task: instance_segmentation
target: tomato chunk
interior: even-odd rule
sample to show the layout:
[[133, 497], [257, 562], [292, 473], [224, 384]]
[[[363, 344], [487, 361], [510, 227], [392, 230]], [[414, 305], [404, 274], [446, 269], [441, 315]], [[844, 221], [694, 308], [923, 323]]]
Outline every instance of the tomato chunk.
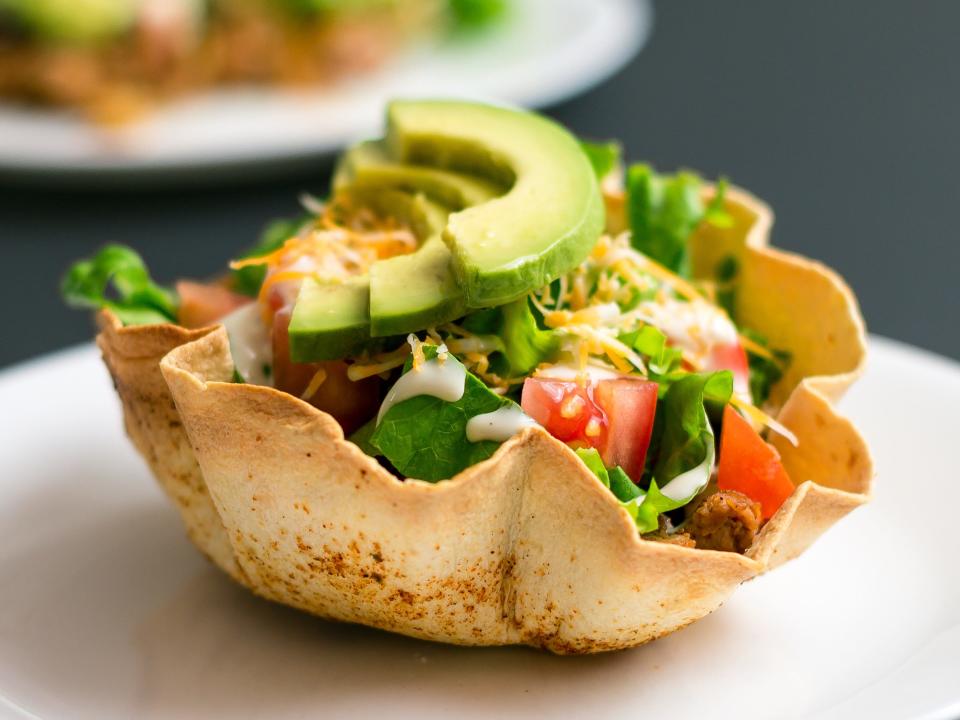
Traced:
[[274, 359], [273, 369], [275, 386], [279, 389], [301, 398], [317, 372], [322, 369], [326, 374], [326, 379], [309, 398], [304, 398], [317, 408], [332, 415], [341, 425], [346, 435], [352, 433], [375, 414], [380, 404], [379, 386], [380, 378], [375, 376], [354, 382], [347, 375], [348, 366], [346, 362], [338, 360], [315, 363], [296, 363], [290, 360], [288, 327], [292, 310], [288, 308], [278, 311], [274, 317], [272, 340]]
[[619, 465], [636, 482], [640, 480], [651, 438], [656, 407], [658, 390], [658, 383], [637, 379], [625, 379], [619, 380], [605, 380], [598, 382], [595, 393], [596, 401], [605, 412], [607, 419], [607, 426], [599, 450], [605, 465], [612, 467]]
[[611, 467], [620, 465], [635, 482], [640, 479], [650, 441], [657, 400], [657, 383], [625, 376], [619, 379], [601, 379], [581, 384], [575, 381], [535, 377], [525, 379], [521, 402], [523, 410], [555, 437], [575, 447], [595, 447], [606, 465]]
[[718, 473], [718, 487], [722, 490], [734, 490], [740, 492], [761, 504], [763, 520], [769, 519], [793, 492], [795, 487], [787, 473], [775, 449], [764, 441], [748, 422], [730, 404], [724, 410]]
[[251, 302], [250, 298], [237, 294], [222, 286], [214, 284], [204, 284], [191, 281], [178, 281], [175, 286], [180, 299], [180, 304], [178, 312], [178, 322], [185, 327], [192, 328], [204, 327], [213, 324], [236, 309]]
[[737, 394], [745, 399], [750, 400], [749, 368], [748, 359], [745, 351], [739, 343], [716, 345], [711, 349], [704, 366], [705, 371], [728, 370], [732, 372], [734, 380], [734, 389]]

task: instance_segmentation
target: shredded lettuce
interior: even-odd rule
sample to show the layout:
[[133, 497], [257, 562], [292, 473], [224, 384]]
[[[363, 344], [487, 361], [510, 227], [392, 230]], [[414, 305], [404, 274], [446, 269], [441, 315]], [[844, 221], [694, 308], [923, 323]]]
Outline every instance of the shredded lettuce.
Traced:
[[726, 184], [724, 178], [718, 181], [716, 194], [710, 204], [705, 206], [701, 197], [703, 182], [698, 175], [688, 172], [679, 172], [674, 175], [659, 175], [648, 164], [633, 164], [627, 172], [627, 212], [632, 234], [632, 244], [639, 251], [681, 276], [690, 277], [688, 242], [691, 235], [700, 223], [705, 221], [718, 226], [727, 226], [731, 221], [723, 206]]
[[589, 159], [598, 179], [602, 180], [619, 166], [621, 158], [621, 145], [615, 141], [610, 141], [603, 143], [597, 143], [589, 141], [580, 140], [581, 147]]
[[178, 299], [174, 292], [154, 283], [141, 257], [132, 249], [119, 245], [107, 245], [91, 258], [78, 261], [71, 266], [63, 279], [61, 287], [62, 296], [68, 305], [75, 307], [109, 309], [126, 325], [134, 325], [176, 322]]
[[[506, 406], [517, 406], [511, 400], [498, 396], [473, 374], [466, 372], [463, 396], [455, 402], [448, 402], [436, 397], [425, 395], [414, 396], [393, 406], [386, 412], [368, 438], [359, 436], [380, 453], [404, 476], [434, 482], [449, 478], [466, 468], [491, 456], [502, 443], [491, 441], [470, 442], [466, 437], [467, 422], [474, 416], [492, 412]], [[436, 346], [423, 346], [425, 357], [429, 362], [437, 357]], [[444, 362], [461, 364], [455, 357], [449, 354]], [[405, 372], [411, 372], [411, 364], [408, 360]]]
[[[264, 256], [279, 249], [287, 240], [295, 235], [308, 219], [297, 218], [295, 219], [282, 219], [271, 222], [262, 232], [258, 243], [238, 259], [243, 259]], [[238, 293], [252, 297], [256, 297], [265, 278], [267, 270], [266, 266], [249, 266], [232, 271], [233, 289]]]

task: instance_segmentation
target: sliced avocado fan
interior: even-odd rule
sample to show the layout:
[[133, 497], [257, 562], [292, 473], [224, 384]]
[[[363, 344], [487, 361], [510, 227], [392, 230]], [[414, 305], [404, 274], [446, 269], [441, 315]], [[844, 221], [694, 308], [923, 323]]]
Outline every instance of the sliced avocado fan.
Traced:
[[510, 185], [508, 192], [498, 198], [451, 215], [443, 235], [454, 256], [454, 268], [470, 309], [502, 305], [546, 284], [584, 261], [601, 233], [604, 222], [604, 211], [599, 186], [589, 161], [575, 137], [559, 125], [537, 114], [480, 104], [446, 101], [395, 101], [388, 107], [388, 131], [385, 141], [390, 155], [403, 163], [438, 167], [467, 173]]
[[370, 190], [350, 189], [349, 193], [352, 204], [369, 208], [379, 215], [395, 218], [410, 227], [420, 242], [417, 252], [374, 263], [368, 275], [341, 282], [304, 281], [295, 304], [289, 328], [291, 358], [297, 362], [337, 359], [358, 353], [370, 347], [374, 338], [407, 333], [410, 323], [421, 323], [417, 328], [441, 322], [437, 313], [446, 313], [463, 302], [449, 272], [450, 254], [439, 236], [450, 210], [422, 195], [391, 189]]
[[348, 193], [381, 213], [399, 218], [414, 229], [420, 245], [413, 253], [375, 262], [367, 276], [342, 283], [305, 282], [294, 308], [290, 329], [292, 359], [302, 362], [339, 358], [362, 351], [380, 338], [405, 334], [458, 318], [470, 309], [497, 306], [523, 296], [577, 266], [589, 253], [604, 227], [603, 205], [594, 171], [576, 139], [559, 125], [532, 113], [469, 103], [446, 101], [403, 101], [389, 105], [387, 136], [381, 141], [364, 142], [344, 154], [334, 177], [334, 193]]

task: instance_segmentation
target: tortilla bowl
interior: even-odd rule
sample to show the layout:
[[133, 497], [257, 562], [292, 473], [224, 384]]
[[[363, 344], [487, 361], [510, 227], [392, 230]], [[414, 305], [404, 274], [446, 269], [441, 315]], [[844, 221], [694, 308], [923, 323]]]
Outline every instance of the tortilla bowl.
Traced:
[[710, 277], [717, 262], [729, 256], [737, 259], [737, 320], [769, 337], [772, 346], [790, 351], [794, 359], [771, 396], [779, 418], [800, 440], [796, 447], [777, 435], [772, 439], [797, 487], [744, 555], [691, 548], [643, 539], [621, 505], [569, 448], [539, 428], [530, 428], [502, 445], [494, 456], [441, 483], [399, 480], [347, 439], [334, 418], [276, 389], [232, 382], [233, 364], [224, 327], [188, 330], [171, 325], [124, 327], [109, 312], [101, 313], [98, 341], [122, 401], [127, 432], [180, 512], [192, 542], [233, 579], [263, 597], [330, 619], [359, 623], [420, 638], [466, 645], [528, 644], [559, 653], [587, 653], [631, 647], [670, 633], [714, 611], [742, 582], [800, 554], [830, 526], [869, 497], [873, 472], [869, 450], [858, 430], [832, 406], [862, 369], [866, 353], [864, 327], [853, 295], [837, 275], [818, 263], [765, 247], [773, 217], [765, 205], [743, 191], [731, 189], [726, 200], [733, 227], [700, 229], [693, 243], [695, 272]]

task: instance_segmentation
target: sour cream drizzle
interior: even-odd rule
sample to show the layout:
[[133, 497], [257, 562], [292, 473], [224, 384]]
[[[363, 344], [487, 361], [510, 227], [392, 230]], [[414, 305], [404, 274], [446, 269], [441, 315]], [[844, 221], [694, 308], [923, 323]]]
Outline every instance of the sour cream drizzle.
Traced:
[[518, 406], [504, 406], [492, 412], [474, 416], [468, 420], [466, 427], [466, 437], [471, 442], [478, 442], [486, 440], [500, 442], [505, 441], [525, 428], [537, 425], [536, 421], [527, 415]]
[[448, 402], [456, 402], [463, 397], [466, 378], [466, 370], [460, 362], [450, 359], [443, 361], [431, 359], [401, 376], [389, 391], [382, 404], [377, 416], [377, 425], [391, 407], [410, 398], [420, 395], [432, 396]]
[[229, 340], [231, 354], [236, 370], [247, 383], [257, 385], [273, 385], [269, 373], [273, 358], [270, 330], [263, 321], [259, 304], [252, 302], [227, 315], [219, 321], [226, 327]]

